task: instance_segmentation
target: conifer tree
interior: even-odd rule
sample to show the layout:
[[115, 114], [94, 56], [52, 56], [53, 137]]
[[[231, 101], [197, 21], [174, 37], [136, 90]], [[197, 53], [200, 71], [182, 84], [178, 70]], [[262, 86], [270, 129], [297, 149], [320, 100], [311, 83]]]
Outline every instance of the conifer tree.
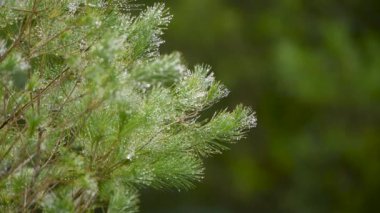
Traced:
[[190, 69], [185, 66], [179, 53], [159, 55], [159, 47], [163, 42], [160, 37], [172, 18], [162, 3], [145, 8], [127, 0], [0, 0], [0, 7], [0, 113], [0, 209], [5, 212], [136, 212], [138, 208], [138, 190], [145, 187], [160, 189], [174, 188], [187, 189], [204, 177], [202, 159], [225, 149], [227, 144], [241, 139], [249, 128], [254, 127], [256, 122], [253, 112], [248, 108], [239, 105], [233, 111], [221, 110], [208, 119], [201, 117], [202, 112], [227, 95], [228, 91], [222, 84], [215, 80], [209, 66], [200, 65]]

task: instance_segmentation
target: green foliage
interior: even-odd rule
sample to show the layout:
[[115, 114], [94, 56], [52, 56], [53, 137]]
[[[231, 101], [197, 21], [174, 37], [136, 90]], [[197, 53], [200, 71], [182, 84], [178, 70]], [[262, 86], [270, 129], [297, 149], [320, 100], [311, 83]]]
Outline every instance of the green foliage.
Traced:
[[256, 119], [250, 109], [240, 106], [231, 112], [225, 111], [217, 113], [210, 119], [201, 118], [201, 113], [229, 93], [224, 86], [215, 80], [208, 66], [196, 66], [192, 71], [183, 64], [180, 54], [159, 55], [159, 47], [163, 42], [160, 37], [171, 18], [163, 4], [156, 4], [142, 11], [136, 17], [132, 12], [135, 5], [127, 1], [78, 0], [74, 1], [32, 0], [28, 1], [1, 1], [0, 24], [0, 70], [1, 74], [0, 105], [0, 137], [0, 208], [6, 211], [84, 212], [95, 210], [113, 212], [137, 212], [139, 189], [149, 187], [160, 189], [188, 189], [203, 178], [202, 158], [219, 152], [225, 148], [225, 144], [242, 138], [246, 130], [255, 126]]
[[179, 48], [190, 64], [201, 60], [212, 64], [218, 76], [234, 93], [224, 103], [233, 105], [241, 101], [255, 106], [260, 116], [260, 128], [248, 137], [249, 143], [240, 143], [222, 157], [207, 162], [207, 181], [189, 196], [167, 193], [167, 198], [156, 201], [154, 191], [144, 194], [142, 208], [144, 212], [282, 212], [302, 213], [337, 212], [353, 213], [377, 211], [378, 202], [376, 198], [380, 192], [380, 124], [380, 112], [378, 108], [380, 101], [380, 36], [379, 15], [380, 1], [372, 0], [272, 0], [183, 0], [167, 2], [175, 18], [165, 36], [171, 42], [164, 46], [163, 52]]

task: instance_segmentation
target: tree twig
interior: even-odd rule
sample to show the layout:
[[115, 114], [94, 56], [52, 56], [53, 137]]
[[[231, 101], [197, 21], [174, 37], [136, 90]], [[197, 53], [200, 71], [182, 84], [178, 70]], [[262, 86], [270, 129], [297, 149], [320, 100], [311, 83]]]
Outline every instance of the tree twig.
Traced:
[[27, 109], [37, 100], [51, 88], [54, 84], [57, 81], [71, 68], [67, 67], [58, 75], [58, 76], [49, 82], [49, 84], [44, 88], [35, 96], [27, 103], [22, 106], [18, 109], [7, 119], [0, 125], [0, 129], [2, 129], [8, 124], [13, 121], [17, 118]]

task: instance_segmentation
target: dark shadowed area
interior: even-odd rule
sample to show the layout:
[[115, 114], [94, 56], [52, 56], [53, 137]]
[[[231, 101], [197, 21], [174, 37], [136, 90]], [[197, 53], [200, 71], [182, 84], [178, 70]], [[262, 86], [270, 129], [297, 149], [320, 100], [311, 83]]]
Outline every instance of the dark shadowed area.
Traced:
[[[257, 113], [258, 127], [250, 132], [245, 140], [232, 146], [231, 150], [207, 160], [205, 180], [189, 192], [164, 192], [149, 190], [142, 194], [141, 212], [197, 212], [201, 213], [268, 212], [316, 213], [321, 212], [373, 212], [377, 209], [380, 190], [380, 39], [380, 1], [370, 0], [176, 0], [166, 2], [174, 18], [165, 35], [166, 42], [161, 53], [168, 53], [178, 49], [190, 66], [200, 63], [211, 64], [218, 80], [222, 81], [231, 91], [230, 96], [219, 104], [219, 108], [232, 107], [241, 102], [252, 107]], [[145, 0], [149, 6], [154, 0]]]

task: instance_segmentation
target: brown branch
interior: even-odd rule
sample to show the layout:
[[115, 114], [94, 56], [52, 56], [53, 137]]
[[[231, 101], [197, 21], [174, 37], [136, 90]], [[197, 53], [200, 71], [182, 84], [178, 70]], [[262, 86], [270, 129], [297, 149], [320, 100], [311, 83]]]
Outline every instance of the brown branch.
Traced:
[[35, 11], [26, 9], [18, 8], [10, 7], [12, 8], [8, 8], [14, 11], [21, 12], [36, 14], [42, 12], [46, 10], [46, 9]]
[[18, 35], [16, 39], [12, 44], [6, 51], [4, 54], [0, 55], [0, 63], [4, 61], [6, 57], [10, 54], [12, 50], [18, 46], [21, 42], [22, 38], [24, 34], [26, 25], [27, 17], [25, 17], [20, 28], [19, 34]]
[[69, 67], [66, 67], [58, 76], [49, 82], [49, 84], [44, 88], [35, 96], [27, 103], [22, 106], [18, 109], [7, 119], [0, 125], [0, 129], [2, 129], [8, 124], [12, 122], [17, 118], [27, 109], [37, 100], [51, 88], [57, 80], [58, 81], [69, 69]]
[[16, 165], [18, 166], [14, 167], [7, 172], [0, 175], [0, 180], [4, 179], [10, 175], [11, 174], [17, 171], [22, 168], [22, 167], [28, 163], [34, 158], [35, 154], [33, 154], [29, 156], [30, 157], [24, 160], [25, 161], [21, 161]]
[[26, 27], [30, 27], [31, 19], [32, 21], [32, 16], [37, 14], [39, 11], [36, 10], [36, 8], [38, 0], [34, 0], [32, 10], [29, 10], [12, 8], [10, 9], [15, 10], [28, 13], [29, 14], [25, 16], [23, 20], [18, 34], [17, 37], [10, 47], [9, 47], [3, 55], [0, 55], [0, 63], [4, 61], [5, 59], [12, 51], [14, 49], [20, 45], [22, 40], [25, 33]]
[[61, 35], [71, 29], [68, 27], [66, 28], [54, 35], [50, 37], [44, 41], [43, 42], [42, 44], [38, 45], [37, 46], [32, 48], [31, 53], [30, 55], [33, 56], [36, 52], [37, 51], [48, 44], [48, 43], [57, 38]]

